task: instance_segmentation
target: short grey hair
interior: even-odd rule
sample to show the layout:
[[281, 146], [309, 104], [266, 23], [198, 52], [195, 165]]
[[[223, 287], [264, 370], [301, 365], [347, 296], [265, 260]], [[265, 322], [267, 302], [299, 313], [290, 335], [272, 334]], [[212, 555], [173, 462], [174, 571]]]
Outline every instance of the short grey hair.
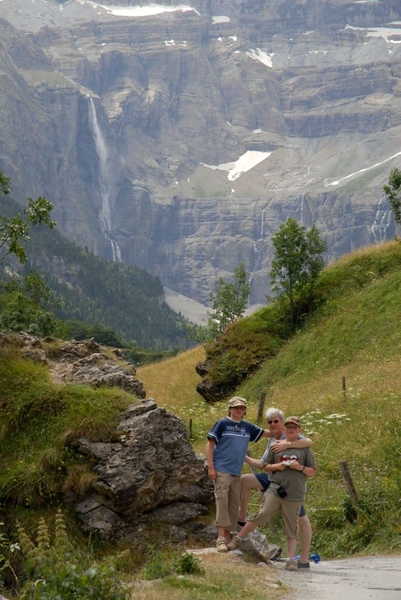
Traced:
[[274, 417], [278, 417], [283, 423], [285, 420], [284, 412], [274, 407], [271, 407], [267, 409], [265, 413], [265, 417], [266, 421], [270, 420]]

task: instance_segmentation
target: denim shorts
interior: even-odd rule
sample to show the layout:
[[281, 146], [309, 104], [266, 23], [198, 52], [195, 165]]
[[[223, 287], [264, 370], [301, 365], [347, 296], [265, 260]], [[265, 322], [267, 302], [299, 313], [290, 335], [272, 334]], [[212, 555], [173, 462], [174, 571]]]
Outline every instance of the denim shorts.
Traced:
[[[258, 474], [255, 474], [255, 476], [262, 487], [262, 491], [265, 492], [268, 488], [270, 484], [270, 481], [266, 473], [262, 473]], [[302, 505], [300, 510], [299, 517], [302, 517], [306, 515], [306, 511], [304, 506]]]

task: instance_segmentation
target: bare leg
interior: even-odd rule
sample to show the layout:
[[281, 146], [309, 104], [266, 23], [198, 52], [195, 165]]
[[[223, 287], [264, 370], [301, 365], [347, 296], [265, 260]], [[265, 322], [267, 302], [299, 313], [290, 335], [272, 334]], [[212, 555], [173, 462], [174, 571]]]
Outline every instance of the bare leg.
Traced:
[[249, 504], [252, 489], [257, 489], [262, 490], [262, 487], [255, 475], [251, 474], [246, 474], [241, 476], [241, 497], [240, 508], [239, 512], [238, 521], [242, 522], [246, 522], [248, 504]]
[[297, 541], [296, 538], [287, 538], [287, 554], [288, 558], [294, 558], [296, 549], [296, 545]]
[[249, 533], [258, 527], [257, 526], [257, 525], [250, 521], [247, 521], [243, 528], [241, 529], [240, 533], [236, 534], [242, 539], [244, 539], [247, 535]]
[[301, 537], [301, 550], [300, 561], [304, 563], [308, 562], [309, 558], [310, 547], [312, 538], [312, 530], [308, 515], [303, 515], [305, 516], [299, 518], [299, 522]]

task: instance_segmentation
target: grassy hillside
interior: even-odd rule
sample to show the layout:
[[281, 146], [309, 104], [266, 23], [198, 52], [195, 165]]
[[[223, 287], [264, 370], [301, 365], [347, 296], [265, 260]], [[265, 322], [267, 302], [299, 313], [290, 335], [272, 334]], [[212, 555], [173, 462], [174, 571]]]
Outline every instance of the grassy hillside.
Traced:
[[[312, 549], [326, 559], [350, 554], [401, 553], [401, 428], [400, 375], [401, 339], [399, 324], [401, 320], [401, 243], [393, 242], [355, 252], [324, 270], [319, 285], [319, 307], [293, 338], [282, 344], [236, 392], [249, 400], [248, 420], [255, 421], [261, 391], [267, 394], [266, 407], [274, 405], [301, 417], [304, 432], [313, 438], [318, 470], [317, 476], [309, 481], [305, 504], [314, 530]], [[94, 439], [111, 439], [119, 413], [132, 399], [119, 390], [91, 390], [84, 386], [54, 386], [45, 367], [19, 358], [17, 350], [0, 346], [0, 388], [2, 392], [0, 419], [0, 456], [3, 468], [0, 474], [0, 515], [10, 531], [10, 523], [19, 518], [31, 533], [40, 516], [54, 512], [61, 493], [90, 486], [93, 476], [85, 461], [66, 450], [66, 441], [81, 435]], [[204, 451], [206, 433], [214, 422], [226, 413], [226, 403], [206, 404], [195, 391], [199, 379], [194, 367], [205, 358], [205, 348], [197, 347], [160, 363], [141, 367], [137, 373], [150, 397], [182, 417], [190, 429], [195, 451]], [[74, 561], [84, 564], [114, 564], [123, 581], [140, 580], [178, 559], [179, 550], [167, 547], [163, 553], [147, 548], [139, 556], [131, 549], [95, 547], [81, 536], [74, 523], [69, 523], [70, 538], [74, 540]], [[183, 600], [214, 597], [233, 598], [231, 558], [205, 561], [206, 576], [179, 579], [172, 577], [135, 589], [133, 596], [149, 600], [159, 595], [171, 594]], [[248, 583], [267, 579], [265, 574], [255, 575], [251, 567], [242, 567], [237, 596], [258, 600], [261, 588]], [[358, 497], [357, 505], [352, 505], [339, 468], [339, 461], [347, 462]], [[280, 528], [275, 532], [266, 531], [270, 541], [284, 545]], [[252, 448], [253, 456], [260, 456], [265, 448], [263, 441]], [[258, 509], [259, 499], [255, 493], [251, 505], [251, 511]], [[245, 329], [251, 331], [250, 322], [245, 319]], [[259, 322], [265, 309], [254, 317]]]
[[[256, 313], [233, 324], [217, 341], [206, 346], [207, 360], [211, 365], [206, 379], [211, 387], [217, 389], [220, 395], [223, 387], [228, 395], [241, 384], [245, 378], [260, 368], [263, 363], [268, 361], [271, 369], [270, 359], [278, 354], [283, 345], [294, 337], [294, 328], [290, 320], [289, 304], [284, 300], [266, 306]], [[360, 250], [324, 270], [310, 293], [295, 298], [294, 311], [298, 316], [297, 329], [303, 331], [319, 320], [324, 322], [325, 314], [330, 315], [337, 305], [342, 304], [344, 300], [391, 274], [399, 272], [401, 268], [401, 246], [394, 241], [383, 246], [375, 246]], [[363, 346], [368, 341], [362, 336], [355, 336], [353, 348], [357, 352], [358, 344]], [[330, 364], [342, 354], [339, 348], [334, 348], [330, 357]], [[334, 336], [340, 339], [335, 330]], [[361, 327], [361, 323], [357, 323], [357, 327]]]
[[[314, 450], [319, 467], [318, 476], [309, 482], [306, 505], [315, 531], [313, 549], [331, 557], [354, 552], [401, 551], [401, 470], [400, 466], [401, 444], [401, 330], [401, 244], [395, 241], [353, 253], [325, 269], [319, 284], [320, 306], [308, 323], [235, 392], [246, 397], [251, 402], [247, 417], [255, 422], [260, 392], [267, 393], [266, 406], [278, 406], [287, 413], [301, 416], [304, 427], [303, 432], [314, 438]], [[194, 445], [201, 451], [204, 447], [204, 433], [216, 418], [225, 414], [226, 406], [217, 404], [213, 407], [205, 406], [193, 419], [200, 422], [196, 429], [203, 435], [194, 438]], [[360, 502], [355, 511], [352, 507], [340, 472], [339, 461], [347, 461]], [[167, 387], [159, 402], [172, 402]], [[263, 446], [252, 448], [254, 457], [263, 453]], [[185, 398], [175, 398], [174, 403], [186, 403]], [[180, 379], [185, 380], [188, 375], [182, 370]], [[258, 500], [255, 495], [253, 507], [257, 508]], [[175, 361], [175, 371], [181, 367]], [[147, 374], [157, 367], [149, 367]]]

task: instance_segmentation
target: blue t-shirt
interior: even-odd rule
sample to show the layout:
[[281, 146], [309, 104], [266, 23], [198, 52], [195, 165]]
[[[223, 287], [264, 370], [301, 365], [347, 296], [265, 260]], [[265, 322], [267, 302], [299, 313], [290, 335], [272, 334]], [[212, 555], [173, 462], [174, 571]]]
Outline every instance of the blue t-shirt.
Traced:
[[226, 417], [216, 422], [206, 437], [213, 440], [217, 443], [214, 448], [213, 458], [215, 469], [222, 472], [237, 476], [241, 475], [243, 465], [249, 442], [256, 442], [263, 436], [264, 430], [258, 426], [243, 420], [237, 422], [228, 417]]

